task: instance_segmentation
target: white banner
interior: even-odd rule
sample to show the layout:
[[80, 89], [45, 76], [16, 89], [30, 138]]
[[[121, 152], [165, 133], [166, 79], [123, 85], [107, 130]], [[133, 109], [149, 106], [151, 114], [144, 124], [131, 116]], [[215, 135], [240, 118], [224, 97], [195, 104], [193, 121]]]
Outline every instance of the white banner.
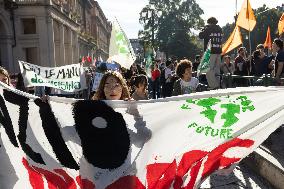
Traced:
[[82, 66], [81, 66], [79, 62], [78, 64], [74, 64], [58, 67], [43, 67], [28, 63], [27, 62], [19, 61], [19, 65], [24, 81], [26, 87], [39, 86], [44, 86], [56, 88], [64, 91], [71, 92], [79, 91], [87, 88], [86, 83], [85, 73]]
[[91, 189], [149, 189], [170, 188], [179, 189], [183, 187], [192, 188], [197, 188], [204, 179], [215, 171], [223, 172], [252, 152], [276, 129], [284, 122], [284, 88], [242, 88], [213, 91], [166, 99], [143, 101], [85, 101], [51, 97], [49, 103], [45, 103], [33, 96], [9, 89], [0, 87], [0, 131], [1, 135], [0, 146], [0, 189], [7, 189], [43, 189], [47, 188], [74, 189], [78, 188]]

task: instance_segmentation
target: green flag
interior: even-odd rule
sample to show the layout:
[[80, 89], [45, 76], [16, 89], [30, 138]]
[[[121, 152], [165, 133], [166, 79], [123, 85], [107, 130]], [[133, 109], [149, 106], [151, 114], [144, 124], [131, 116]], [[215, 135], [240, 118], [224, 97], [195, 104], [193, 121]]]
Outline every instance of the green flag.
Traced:
[[209, 40], [206, 51], [205, 51], [203, 55], [200, 63], [197, 69], [197, 76], [200, 76], [201, 73], [205, 73], [209, 70], [210, 66], [210, 62], [211, 50], [211, 40]]
[[151, 55], [148, 55], [146, 60], [146, 64], [145, 67], [146, 73], [149, 78], [151, 77], [151, 71], [152, 59]]
[[110, 62], [114, 61], [120, 64], [121, 66], [126, 68], [129, 69], [130, 67], [134, 62], [136, 58], [132, 47], [127, 37], [124, 32], [121, 28], [117, 20], [115, 20], [112, 24], [112, 30], [109, 48], [109, 57], [108, 62]]

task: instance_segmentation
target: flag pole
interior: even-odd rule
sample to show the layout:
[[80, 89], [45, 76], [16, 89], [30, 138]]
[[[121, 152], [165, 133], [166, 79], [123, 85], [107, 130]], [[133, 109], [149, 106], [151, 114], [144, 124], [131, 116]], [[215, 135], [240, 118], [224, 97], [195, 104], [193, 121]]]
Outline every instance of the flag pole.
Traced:
[[249, 20], [251, 20], [249, 18], [250, 16], [248, 8], [249, 1], [247, 0], [247, 16], [249, 28], [248, 32], [249, 31], [248, 39], [249, 37], [249, 57], [250, 67], [249, 72], [251, 72], [252, 68], [251, 57], [250, 59], [251, 53], [251, 34], [250, 36], [251, 33], [250, 28], [250, 24]]
[[[235, 1], [235, 7], [236, 5], [235, 9], [236, 7], [235, 21], [235, 27], [239, 27], [237, 26], [238, 12], [237, 5], [238, 3], [237, 2], [238, 0]], [[237, 49], [234, 50], [234, 55], [237, 56]], [[243, 46], [243, 41], [241, 45]]]
[[236, 2], [235, 5], [236, 9], [235, 20], [235, 24], [237, 21], [237, 17], [238, 13], [237, 6], [237, 0], [234, 2]]

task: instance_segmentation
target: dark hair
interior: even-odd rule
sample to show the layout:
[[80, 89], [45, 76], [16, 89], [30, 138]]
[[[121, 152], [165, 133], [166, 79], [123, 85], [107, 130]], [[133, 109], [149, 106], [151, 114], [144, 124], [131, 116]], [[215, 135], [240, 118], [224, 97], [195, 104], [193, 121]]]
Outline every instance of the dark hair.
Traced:
[[210, 24], [215, 25], [219, 22], [218, 21], [215, 17], [211, 17], [207, 20], [207, 24]]
[[283, 47], [283, 41], [281, 39], [277, 38], [275, 40], [274, 38], [274, 42], [282, 51]]
[[245, 47], [239, 47], [237, 52], [239, 53], [243, 50], [247, 50], [246, 49]]
[[196, 55], [195, 58], [195, 60], [199, 60], [201, 56], [200, 55]]
[[257, 50], [260, 49], [264, 49], [264, 45], [262, 44], [258, 44], [256, 48]]
[[10, 75], [10, 79], [13, 80], [17, 79], [16, 86], [15, 85], [16, 89], [26, 92], [26, 89], [24, 84], [24, 80], [21, 73], [19, 72], [20, 73], [12, 74]]
[[227, 58], [230, 60], [231, 60], [231, 57], [228, 55], [224, 56], [224, 59]]
[[148, 84], [148, 80], [146, 75], [141, 74], [139, 75], [133, 76], [131, 79], [131, 86], [134, 86], [138, 88], [139, 86], [139, 84], [144, 83], [146, 87]]
[[102, 63], [104, 62], [100, 63], [100, 65], [96, 68], [101, 72], [106, 72], [107, 71], [107, 67], [106, 63]]
[[182, 78], [184, 73], [186, 72], [184, 71], [188, 68], [191, 68], [192, 66], [192, 62], [187, 59], [182, 59], [184, 60], [179, 60], [181, 61], [177, 64], [176, 69], [176, 74], [181, 78]]
[[256, 59], [254, 60], [259, 59], [259, 57], [261, 54], [260, 50], [257, 50], [253, 52], [253, 58]]
[[169, 58], [166, 62], [166, 66], [170, 66], [168, 65], [172, 64], [172, 60], [170, 59]]
[[118, 83], [120, 83], [122, 87], [122, 94], [120, 100], [130, 99], [130, 95], [128, 87], [125, 80], [121, 74], [119, 72], [115, 71], [107, 71], [103, 76], [101, 80], [98, 88], [95, 94], [92, 98], [94, 100], [106, 100], [106, 95], [105, 97], [104, 89], [107, 78], [111, 76], [117, 79]]

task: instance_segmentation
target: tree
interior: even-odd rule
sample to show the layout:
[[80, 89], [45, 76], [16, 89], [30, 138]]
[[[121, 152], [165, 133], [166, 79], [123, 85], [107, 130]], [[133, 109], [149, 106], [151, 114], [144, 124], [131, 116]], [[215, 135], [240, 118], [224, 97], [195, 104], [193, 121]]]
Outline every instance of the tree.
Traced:
[[167, 56], [175, 56], [179, 58], [188, 57], [194, 57], [197, 52], [201, 49], [195, 37], [194, 38], [193, 30], [198, 30], [204, 26], [204, 22], [200, 15], [203, 14], [203, 11], [196, 2], [195, 0], [150, 0], [148, 5], [143, 8], [140, 13], [140, 17], [139, 22], [144, 25], [144, 30], [139, 32], [139, 38], [144, 41], [150, 42], [155, 41], [152, 45], [154, 48], [166, 52]]

